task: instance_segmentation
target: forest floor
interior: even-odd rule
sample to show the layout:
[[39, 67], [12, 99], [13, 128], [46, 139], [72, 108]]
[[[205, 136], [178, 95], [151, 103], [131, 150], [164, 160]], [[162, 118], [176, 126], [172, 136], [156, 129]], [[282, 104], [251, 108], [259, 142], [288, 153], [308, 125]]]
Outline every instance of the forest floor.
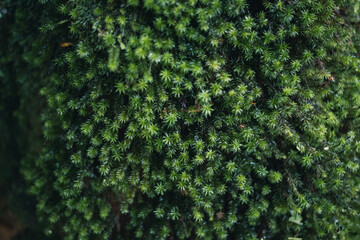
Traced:
[[0, 209], [2, 209], [3, 210], [1, 215], [0, 216], [0, 240], [11, 240], [20, 230], [21, 232], [21, 224], [19, 220], [17, 218], [11, 211], [7, 209], [6, 202], [7, 204], [6, 198], [7, 200], [6, 196], [0, 196]]

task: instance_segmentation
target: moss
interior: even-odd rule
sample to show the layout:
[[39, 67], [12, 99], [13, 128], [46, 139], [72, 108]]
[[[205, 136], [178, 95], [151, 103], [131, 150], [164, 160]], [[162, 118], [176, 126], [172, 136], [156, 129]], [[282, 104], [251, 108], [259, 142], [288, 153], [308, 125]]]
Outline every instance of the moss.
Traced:
[[63, 228], [64, 239], [287, 239], [295, 238], [310, 239], [347, 238], [358, 230], [359, 152], [359, 79], [358, 28], [355, 1], [273, 1], [215, 0], [165, 1], [161, 0], [129, 1], [92, 1], [48, 1], [43, 7], [60, 11], [41, 15], [43, 52], [37, 56], [30, 54], [29, 59], [35, 59], [33, 67], [39, 71], [41, 93], [48, 101], [42, 112], [42, 123], [45, 138], [41, 156], [22, 170], [32, 185], [29, 190], [37, 197], [39, 215], [49, 224], [48, 233], [59, 227]]

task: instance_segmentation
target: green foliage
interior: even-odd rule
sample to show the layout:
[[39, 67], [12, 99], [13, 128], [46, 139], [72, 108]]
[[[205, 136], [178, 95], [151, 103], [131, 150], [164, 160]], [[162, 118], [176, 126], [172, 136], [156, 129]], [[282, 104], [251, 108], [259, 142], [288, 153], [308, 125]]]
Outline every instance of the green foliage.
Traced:
[[[32, 183], [30, 190], [37, 198], [39, 215], [49, 223], [46, 232], [50, 234], [53, 226], [62, 226], [65, 239], [330, 239], [348, 239], [360, 230], [359, 211], [360, 94], [359, 21], [357, 1], [316, 1], [300, 0], [296, 1], [184, 0], [71, 1], [45, 1], [41, 18], [42, 43], [51, 53], [40, 53], [47, 61], [38, 61], [35, 55], [28, 56], [41, 85], [41, 94], [48, 100], [42, 115], [45, 143], [41, 155], [31, 166], [24, 168], [25, 177]], [[58, 9], [58, 13], [48, 14], [48, 9]]]
[[[0, 194], [1, 208], [12, 213], [20, 222], [20, 226], [14, 226], [21, 229], [13, 239], [44, 239], [43, 225], [39, 223], [36, 214], [36, 200], [28, 195], [27, 188], [23, 174], [28, 175], [28, 169], [36, 171], [34, 167], [36, 160], [41, 152], [43, 141], [40, 114], [45, 105], [45, 99], [40, 97], [38, 93], [40, 88], [44, 83], [47, 76], [51, 59], [56, 54], [51, 46], [55, 37], [46, 34], [39, 36], [38, 28], [42, 23], [40, 17], [49, 13], [42, 12], [43, 6], [35, 2], [23, 1], [0, 1], [0, 111], [0, 134], [1, 138], [0, 149]], [[1, 210], [0, 215], [2, 226], [12, 226], [13, 222], [3, 216]], [[33, 12], [38, 14], [27, 14]]]

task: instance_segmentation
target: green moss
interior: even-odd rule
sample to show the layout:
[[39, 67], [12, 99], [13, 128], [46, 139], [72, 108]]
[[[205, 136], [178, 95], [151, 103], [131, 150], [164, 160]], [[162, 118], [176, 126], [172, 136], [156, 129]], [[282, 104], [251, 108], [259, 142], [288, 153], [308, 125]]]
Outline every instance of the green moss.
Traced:
[[[356, 1], [251, 1], [217, 0], [167, 1], [161, 0], [129, 1], [50, 1], [43, 5], [44, 13], [40, 17], [42, 37], [34, 42], [40, 54], [30, 51], [26, 57], [40, 79], [41, 93], [48, 99], [42, 115], [45, 143], [39, 158], [22, 169], [32, 185], [30, 191], [37, 197], [39, 214], [49, 225], [48, 233], [61, 226], [65, 239], [295, 239], [347, 239], [359, 230], [359, 108], [360, 104], [359, 57], [359, 20]], [[59, 9], [57, 13], [47, 14], [45, 9]]]

